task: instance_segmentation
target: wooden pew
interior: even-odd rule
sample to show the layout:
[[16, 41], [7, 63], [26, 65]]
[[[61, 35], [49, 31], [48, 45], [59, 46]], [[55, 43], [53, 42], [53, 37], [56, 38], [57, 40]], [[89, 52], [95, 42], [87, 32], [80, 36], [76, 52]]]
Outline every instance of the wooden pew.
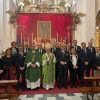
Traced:
[[13, 87], [11, 86], [16, 86], [18, 82], [17, 80], [0, 80], [0, 87], [4, 87], [5, 89], [5, 91], [4, 92], [0, 92], [0, 99], [9, 99], [10, 100], [15, 98], [19, 96], [19, 94], [16, 90], [16, 93], [12, 93], [11, 88]]
[[84, 80], [87, 82], [91, 82], [91, 85], [88, 87], [84, 86], [86, 87], [79, 87], [80, 92], [86, 94], [87, 94], [87, 100], [89, 100], [88, 94], [91, 94], [92, 96], [92, 100], [94, 100], [94, 98], [93, 98], [95, 93], [100, 93], [100, 86], [95, 86], [94, 82], [96, 82], [100, 81], [100, 76], [96, 77], [96, 76], [92, 77], [84, 77]]

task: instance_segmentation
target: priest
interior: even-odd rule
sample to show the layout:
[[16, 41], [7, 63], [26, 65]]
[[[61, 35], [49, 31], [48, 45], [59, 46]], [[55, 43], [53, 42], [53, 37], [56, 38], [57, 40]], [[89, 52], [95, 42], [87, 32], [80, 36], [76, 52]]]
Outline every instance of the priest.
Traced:
[[40, 86], [40, 78], [41, 74], [40, 67], [41, 63], [40, 65], [41, 59], [39, 56], [39, 54], [40, 53], [36, 52], [35, 48], [35, 44], [32, 45], [32, 50], [28, 52], [25, 59], [25, 63], [27, 66], [25, 74], [26, 76], [26, 85], [28, 89], [32, 89], [37, 90]]
[[47, 89], [45, 90], [53, 89], [54, 88], [55, 78], [55, 69], [56, 59], [54, 54], [52, 53], [51, 52], [51, 47], [50, 43], [46, 43], [45, 45], [46, 53], [42, 55], [42, 62], [43, 70], [42, 68], [43, 78], [43, 88]]

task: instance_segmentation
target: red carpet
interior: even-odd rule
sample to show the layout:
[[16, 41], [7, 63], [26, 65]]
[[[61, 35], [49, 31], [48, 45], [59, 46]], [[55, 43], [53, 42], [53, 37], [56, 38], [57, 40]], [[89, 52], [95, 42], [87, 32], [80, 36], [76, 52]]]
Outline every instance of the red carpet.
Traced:
[[[21, 94], [52, 94], [65, 93], [79, 93], [79, 92], [78, 88], [72, 88], [68, 87], [68, 89], [63, 88], [59, 89], [57, 87], [53, 88], [55, 89], [49, 90], [48, 91], [44, 89], [34, 90], [23, 90], [25, 91], [21, 90], [18, 92]], [[5, 91], [4, 88], [0, 88], [0, 92], [4, 92]], [[12, 91], [13, 93], [17, 91], [15, 89], [14, 87], [11, 91]]]
[[73, 88], [63, 89], [65, 88], [59, 89], [57, 87], [51, 90], [48, 90], [48, 91], [44, 89], [34, 90], [25, 91], [21, 91], [21, 94], [52, 94], [65, 93], [79, 93], [79, 92], [78, 88], [74, 88], [72, 89]]

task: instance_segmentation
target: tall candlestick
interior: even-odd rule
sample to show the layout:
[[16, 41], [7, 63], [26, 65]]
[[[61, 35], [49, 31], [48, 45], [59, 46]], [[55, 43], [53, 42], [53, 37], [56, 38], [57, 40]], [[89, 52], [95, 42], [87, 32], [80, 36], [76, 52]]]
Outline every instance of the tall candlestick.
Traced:
[[70, 34], [68, 32], [68, 43], [70, 43], [70, 35], [69, 37]]
[[57, 5], [57, 0], [54, 0], [54, 5]]
[[61, 44], [62, 42], [62, 36], [61, 38]]
[[23, 37], [24, 43], [22, 44], [25, 44], [25, 37]]
[[22, 44], [22, 32], [21, 34], [21, 46]]
[[33, 32], [32, 34], [32, 45], [33, 43]]
[[57, 34], [57, 43], [58, 41], [58, 32]]
[[65, 44], [67, 40], [66, 36], [65, 35]]
[[28, 38], [28, 47], [29, 45], [29, 36]]

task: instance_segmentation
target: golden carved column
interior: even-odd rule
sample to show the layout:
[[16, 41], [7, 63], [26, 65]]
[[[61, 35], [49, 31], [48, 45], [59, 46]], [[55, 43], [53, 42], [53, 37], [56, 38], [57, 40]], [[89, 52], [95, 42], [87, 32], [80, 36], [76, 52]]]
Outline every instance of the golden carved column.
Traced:
[[95, 39], [95, 47], [100, 47], [100, 30], [96, 30]]

